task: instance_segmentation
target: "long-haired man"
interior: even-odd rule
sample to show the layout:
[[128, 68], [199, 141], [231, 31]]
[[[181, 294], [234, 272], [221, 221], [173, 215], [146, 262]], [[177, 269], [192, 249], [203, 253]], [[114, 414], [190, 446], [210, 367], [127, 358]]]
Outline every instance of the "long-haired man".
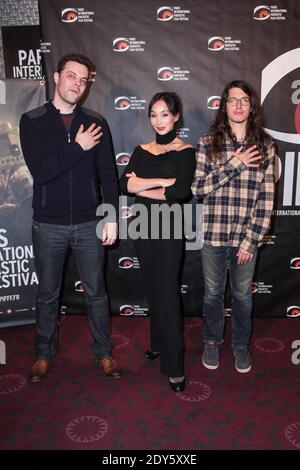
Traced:
[[204, 243], [202, 251], [202, 261], [205, 287], [204, 300], [204, 351], [202, 359], [203, 365], [209, 369], [217, 369], [219, 365], [219, 347], [223, 343], [224, 331], [224, 294], [228, 263], [230, 267], [231, 293], [232, 347], [234, 354], [236, 371], [243, 373], [250, 371], [252, 363], [248, 348], [252, 327], [251, 323], [252, 295], [251, 287], [256, 261], [257, 251], [269, 226], [273, 204], [274, 192], [275, 145], [272, 139], [263, 131], [260, 107], [253, 91], [246, 82], [240, 80], [229, 83], [223, 91], [218, 112], [209, 134], [200, 138], [197, 153], [197, 165], [192, 190], [198, 200], [203, 202]]

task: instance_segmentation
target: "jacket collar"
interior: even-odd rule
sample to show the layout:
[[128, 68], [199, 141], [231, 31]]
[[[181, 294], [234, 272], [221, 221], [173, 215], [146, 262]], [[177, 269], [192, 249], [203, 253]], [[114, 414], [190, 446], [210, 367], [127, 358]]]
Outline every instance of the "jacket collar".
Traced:
[[[48, 110], [56, 115], [58, 115], [60, 114], [60, 110], [56, 108], [53, 104], [53, 100], [51, 100], [47, 102], [46, 105], [45, 105]], [[82, 107], [78, 104], [77, 104], [73, 111], [75, 116], [77, 115], [81, 108]]]

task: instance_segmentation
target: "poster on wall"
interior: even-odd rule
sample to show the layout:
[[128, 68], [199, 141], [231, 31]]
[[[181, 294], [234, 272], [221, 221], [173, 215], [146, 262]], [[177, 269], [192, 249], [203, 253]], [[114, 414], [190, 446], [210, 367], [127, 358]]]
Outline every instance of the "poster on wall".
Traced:
[[26, 165], [22, 153], [19, 138], [19, 120], [22, 113], [40, 105], [45, 101], [45, 87], [42, 82], [33, 80], [20, 80], [6, 79], [0, 81], [0, 232], [0, 327], [33, 322], [35, 317], [35, 295], [38, 282], [34, 266], [34, 258], [31, 237], [32, 201], [32, 178]]
[[1, 31], [2, 35], [3, 51], [5, 70], [5, 78], [30, 79], [34, 79], [41, 80], [43, 77], [43, 72], [41, 58], [40, 35], [40, 28], [37, 24], [32, 26], [2, 26]]

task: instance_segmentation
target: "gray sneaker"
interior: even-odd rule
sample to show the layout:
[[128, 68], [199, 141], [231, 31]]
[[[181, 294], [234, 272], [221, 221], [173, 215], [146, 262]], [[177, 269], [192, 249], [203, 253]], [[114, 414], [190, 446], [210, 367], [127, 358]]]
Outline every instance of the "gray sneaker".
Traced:
[[219, 345], [213, 341], [209, 341], [205, 343], [204, 352], [202, 358], [202, 362], [205, 367], [212, 370], [217, 369], [219, 366]]
[[243, 348], [245, 349], [238, 349], [234, 350], [235, 362], [235, 368], [238, 372], [242, 373], [246, 373], [250, 371], [252, 366], [252, 362], [251, 357], [247, 348]]

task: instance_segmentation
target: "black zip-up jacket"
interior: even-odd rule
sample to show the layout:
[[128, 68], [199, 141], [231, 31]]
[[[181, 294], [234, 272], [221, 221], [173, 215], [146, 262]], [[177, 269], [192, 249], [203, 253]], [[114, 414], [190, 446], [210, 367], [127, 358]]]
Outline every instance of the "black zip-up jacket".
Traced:
[[[118, 185], [113, 146], [110, 131], [106, 120], [99, 114], [77, 105], [69, 134], [68, 133], [59, 112], [52, 103], [48, 102], [42, 106], [23, 114], [20, 121], [20, 138], [23, 154], [27, 165], [33, 177], [33, 218], [40, 222], [67, 225], [77, 224], [95, 220], [97, 207], [102, 201], [114, 205], [117, 215], [118, 205]], [[98, 144], [87, 152], [74, 140], [81, 123], [85, 130], [93, 123], [100, 125], [103, 133]]]

